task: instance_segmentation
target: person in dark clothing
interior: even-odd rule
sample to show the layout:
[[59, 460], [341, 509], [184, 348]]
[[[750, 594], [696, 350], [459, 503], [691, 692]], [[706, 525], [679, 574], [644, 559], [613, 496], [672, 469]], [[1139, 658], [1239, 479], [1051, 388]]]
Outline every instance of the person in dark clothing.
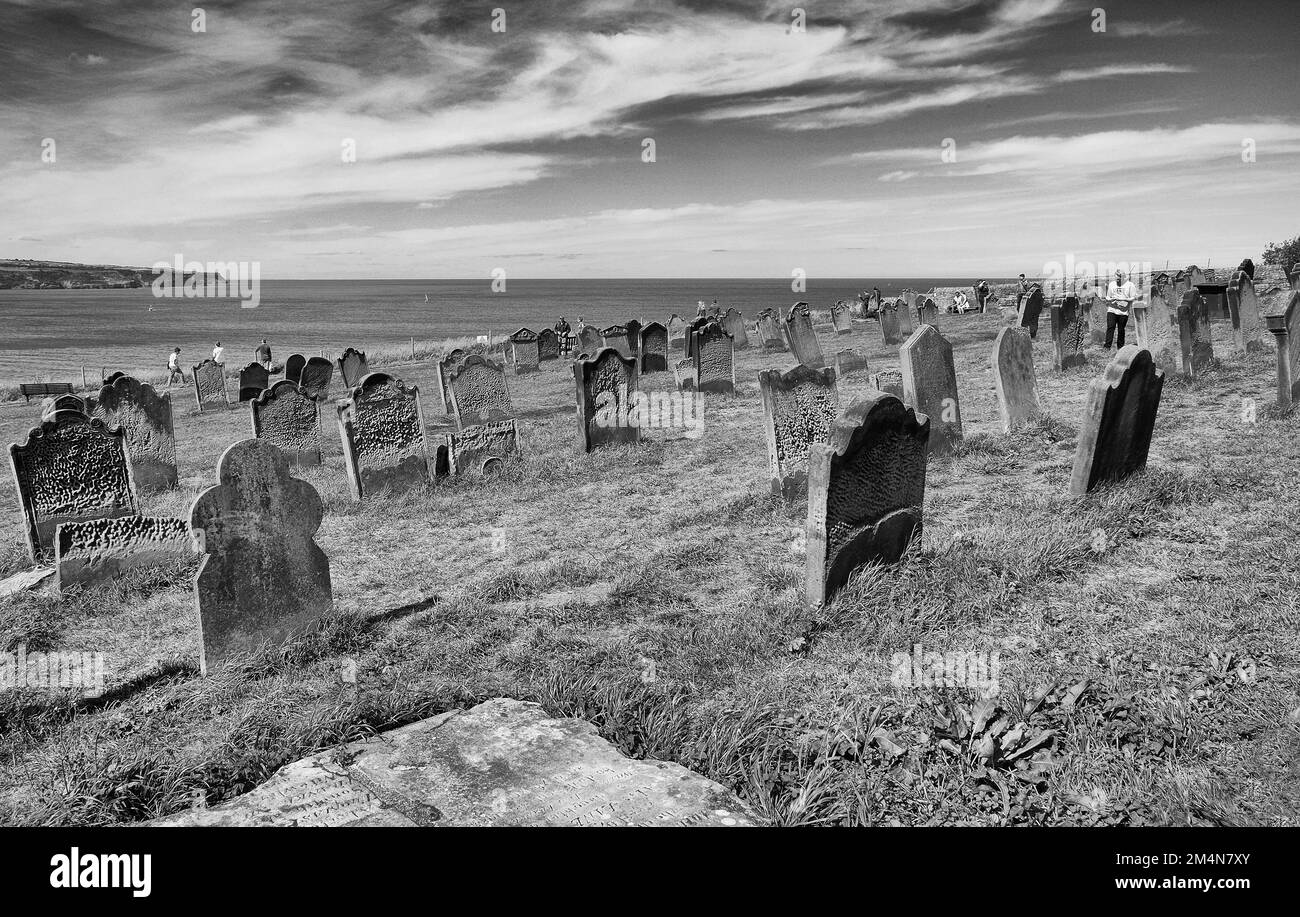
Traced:
[[554, 329], [558, 335], [565, 335], [569, 334], [571, 329], [569, 324], [562, 315], [555, 325]]
[[976, 292], [978, 308], [979, 312], [984, 313], [986, 310], [986, 304], [990, 294], [990, 287], [986, 280], [981, 280], [976, 286]]
[[269, 369], [272, 357], [271, 350], [265, 338], [256, 349], [255, 354], [255, 361]]

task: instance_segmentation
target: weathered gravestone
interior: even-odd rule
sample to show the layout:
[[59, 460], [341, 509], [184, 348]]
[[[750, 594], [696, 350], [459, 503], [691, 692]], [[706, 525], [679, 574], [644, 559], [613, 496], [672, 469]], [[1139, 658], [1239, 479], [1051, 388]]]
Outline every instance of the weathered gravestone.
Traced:
[[772, 310], [768, 309], [758, 313], [758, 332], [764, 351], [783, 351], [787, 349], [784, 337], [777, 317]]
[[1251, 352], [1265, 350], [1266, 346], [1262, 337], [1264, 326], [1253, 281], [1249, 275], [1239, 270], [1234, 275], [1226, 293], [1233, 332], [1233, 341], [1238, 352], [1243, 355]]
[[140, 492], [160, 492], [176, 487], [178, 482], [176, 442], [174, 432], [171, 398], [168, 394], [160, 394], [150, 385], [127, 376], [120, 376], [110, 385], [105, 385], [98, 394], [94, 415], [110, 426], [124, 429], [127, 452], [136, 489]]
[[[1084, 343], [1104, 347], [1106, 327], [1107, 300], [1099, 297], [1090, 289], [1083, 298], [1079, 298], [1078, 314], [1080, 323], [1083, 327]], [[1136, 335], [1136, 319], [1133, 331]]]
[[697, 373], [694, 358], [687, 357], [675, 362], [674, 367], [674, 380], [679, 391], [692, 391], [696, 389]]
[[594, 354], [601, 348], [601, 336], [597, 329], [592, 326], [584, 325], [579, 329], [578, 336], [578, 346], [585, 352], [589, 354]]
[[359, 501], [385, 487], [403, 488], [430, 481], [435, 473], [431, 463], [418, 387], [405, 385], [402, 381], [384, 373], [371, 373], [364, 378], [347, 399], [337, 404], [338, 420], [346, 473], [353, 498]]
[[516, 376], [538, 371], [540, 360], [538, 341], [538, 335], [527, 328], [521, 328], [510, 336], [511, 360]]
[[576, 407], [582, 452], [589, 452], [598, 446], [639, 442], [640, 427], [629, 421], [628, 413], [638, 389], [638, 372], [635, 360], [625, 357], [614, 348], [603, 348], [590, 358], [575, 360], [573, 366], [576, 388]]
[[916, 302], [915, 308], [918, 326], [924, 324], [929, 324], [937, 327], [939, 315], [939, 310], [933, 299], [927, 296], [918, 296]]
[[735, 349], [744, 349], [748, 347], [748, 335], [742, 313], [734, 308], [728, 308], [723, 318], [722, 324], [727, 333], [732, 337]]
[[255, 362], [249, 364], [240, 370], [238, 376], [239, 402], [251, 401], [269, 386], [269, 373], [264, 365]]
[[1091, 382], [1087, 396], [1069, 488], [1071, 495], [1082, 496], [1102, 483], [1120, 480], [1145, 467], [1165, 376], [1154, 364], [1148, 351], [1133, 345], [1127, 345], [1116, 354], [1102, 377]]
[[366, 353], [349, 347], [343, 351], [338, 361], [338, 366], [344, 386], [349, 389], [354, 388], [369, 372]]
[[681, 340], [683, 351], [685, 346], [685, 338], [686, 322], [682, 317], [674, 312], [667, 323], [668, 339], [671, 348], [672, 341]]
[[[1160, 271], [1151, 281], [1148, 298], [1145, 303], [1136, 303], [1131, 307], [1134, 318], [1136, 344], [1150, 351], [1154, 364], [1164, 372], [1175, 371], [1178, 367], [1180, 348], [1176, 318], [1177, 301], [1174, 297], [1174, 284], [1166, 273]], [[1095, 307], [1104, 313], [1104, 304], [1099, 301]]]
[[906, 340], [916, 330], [915, 315], [915, 298], [917, 294], [912, 294], [902, 299], [896, 300], [896, 306], [899, 331], [902, 340]]
[[641, 373], [668, 372], [668, 351], [669, 347], [668, 330], [663, 324], [656, 322], [649, 322], [641, 331]]
[[313, 466], [321, 464], [321, 431], [318, 402], [304, 394], [300, 386], [289, 380], [281, 380], [258, 396], [251, 404], [252, 431], [255, 437], [270, 442], [286, 453], [292, 463], [301, 466]]
[[699, 330], [705, 326], [711, 319], [707, 316], [701, 316], [693, 320], [687, 327], [685, 339], [685, 356], [691, 358], [696, 357], [696, 336]]
[[851, 375], [858, 374], [869, 374], [868, 358], [865, 354], [853, 349], [845, 349], [837, 352], [835, 358], [836, 377], [841, 380]]
[[1028, 329], [1031, 337], [1036, 339], [1038, 331], [1039, 321], [1044, 304], [1044, 297], [1040, 285], [1034, 284], [1030, 289], [1023, 302], [1020, 318], [1020, 326]]
[[450, 375], [454, 368], [458, 368], [468, 355], [464, 350], [458, 348], [452, 350], [438, 362], [437, 367], [436, 380], [438, 384], [438, 410], [445, 415], [454, 415], [454, 410], [449, 381]]
[[203, 675], [234, 654], [253, 652], [265, 645], [279, 645], [313, 630], [333, 606], [329, 560], [313, 539], [323, 517], [323, 503], [311, 484], [291, 477], [286, 455], [266, 441], [249, 439], [232, 444], [222, 455], [217, 468], [218, 483], [198, 494], [190, 510], [190, 525], [200, 552], [206, 555], [194, 580], [201, 646], [200, 662]]
[[[992, 355], [996, 393], [1003, 432], [1010, 433], [1026, 425], [1040, 414], [1037, 394], [1032, 342], [1027, 332], [1021, 328], [1003, 327], [996, 337]], [[1081, 330], [1082, 326], [1076, 319], [1075, 328]], [[1055, 319], [1057, 307], [1053, 307]]]
[[447, 434], [450, 450], [450, 473], [458, 475], [487, 475], [502, 467], [503, 463], [517, 457], [519, 453], [516, 421], [512, 419], [467, 426]]
[[305, 362], [299, 380], [300, 387], [305, 395], [316, 400], [323, 400], [328, 397], [332, 381], [333, 365], [330, 360], [323, 357], [313, 356]]
[[150, 822], [150, 826], [329, 827], [354, 826], [465, 827], [714, 827], [755, 825], [758, 819], [725, 788], [677, 764], [622, 756], [588, 721], [552, 718], [538, 704], [498, 697], [467, 710], [456, 710], [322, 752], [284, 766], [267, 782], [244, 795], [210, 808], [196, 808]]
[[1054, 345], [1054, 362], [1058, 370], [1065, 370], [1074, 366], [1087, 365], [1086, 348], [1088, 341], [1085, 317], [1081, 313], [1079, 299], [1072, 295], [1064, 297], [1063, 303], [1050, 306], [1051, 331]]
[[229, 404], [223, 367], [210, 359], [192, 367], [192, 372], [197, 406], [200, 414], [208, 402], [218, 402], [228, 408]]
[[629, 352], [636, 359], [640, 360], [642, 325], [638, 319], [632, 319], [624, 323], [627, 333]]
[[831, 306], [831, 314], [832, 324], [837, 334], [848, 334], [852, 332], [852, 316], [848, 304], [842, 301], [838, 301]]
[[10, 461], [21, 505], [30, 556], [35, 562], [53, 549], [55, 529], [60, 523], [132, 515], [138, 513], [138, 503], [125, 446], [125, 430], [108, 428], [102, 420], [73, 411], [59, 411], [42, 420], [40, 426], [30, 429], [26, 443], [10, 445]]
[[188, 523], [180, 518], [133, 516], [60, 523], [55, 532], [55, 557], [58, 587], [62, 591], [73, 585], [87, 586], [110, 580], [125, 571], [138, 567], [169, 563], [194, 551]]
[[878, 314], [882, 336], [882, 340], [885, 345], [900, 345], [904, 339], [901, 328], [901, 319], [900, 307], [905, 309], [900, 300], [895, 299], [882, 304]]
[[1267, 328], [1274, 336], [1277, 355], [1277, 407], [1287, 412], [1300, 397], [1300, 291], [1292, 290], [1283, 312], [1266, 315]]
[[921, 531], [930, 422], [887, 393], [874, 392], [854, 400], [833, 425], [826, 443], [814, 443], [809, 449], [808, 513], [806, 531], [807, 568], [806, 593], [808, 603], [815, 607], [830, 602], [857, 568], [870, 562], [891, 563], [898, 561]]
[[896, 370], [886, 370], [871, 374], [871, 386], [880, 391], [892, 394], [906, 403], [906, 394], [904, 389], [902, 373]]
[[50, 415], [59, 410], [70, 410], [89, 415], [93, 413], [85, 398], [72, 394], [65, 394], [54, 398], [47, 399], [42, 405], [42, 417]]
[[560, 356], [560, 342], [557, 334], [553, 329], [545, 328], [538, 333], [537, 343], [539, 363], [545, 361], [558, 360]]
[[301, 384], [302, 373], [307, 361], [304, 355], [295, 353], [289, 356], [285, 364], [285, 376], [286, 380]]
[[900, 361], [906, 402], [919, 413], [928, 416], [931, 422], [929, 441], [930, 451], [936, 455], [949, 453], [963, 438], [962, 424], [952, 346], [934, 326], [922, 325], [900, 349]]
[[814, 330], [809, 304], [805, 302], [798, 302], [791, 307], [785, 321], [786, 336], [791, 350], [800, 363], [815, 369], [825, 367], [825, 361], [821, 347]]
[[1177, 312], [1177, 320], [1180, 340], [1182, 373], [1185, 377], [1196, 378], [1211, 366], [1214, 356], [1211, 338], [1211, 325], [1206, 300], [1193, 288], [1184, 293]]
[[695, 332], [695, 351], [694, 362], [696, 391], [733, 394], [735, 389], [734, 352], [732, 338], [718, 322], [710, 321]]
[[451, 402], [451, 411], [463, 425], [482, 423], [510, 418], [515, 414], [506, 383], [505, 373], [500, 365], [480, 355], [469, 355], [458, 365], [454, 365], [447, 371], [446, 380]]
[[601, 346], [616, 349], [621, 355], [630, 359], [633, 355], [628, 336], [628, 330], [626, 326], [621, 324], [616, 324], [601, 330]]
[[792, 503], [800, 500], [806, 491], [808, 472], [808, 447], [815, 442], [825, 442], [838, 411], [838, 396], [835, 371], [830, 369], [817, 370], [800, 364], [785, 374], [776, 369], [760, 372], [759, 381], [764, 413], [764, 429], [768, 452], [772, 493]]

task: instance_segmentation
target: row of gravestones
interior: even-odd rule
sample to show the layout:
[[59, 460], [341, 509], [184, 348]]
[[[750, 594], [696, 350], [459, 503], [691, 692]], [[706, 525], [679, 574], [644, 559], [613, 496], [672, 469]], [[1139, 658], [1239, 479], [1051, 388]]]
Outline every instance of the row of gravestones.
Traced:
[[[292, 354], [285, 363], [285, 380], [298, 384], [309, 398], [322, 399], [328, 397], [335, 366], [337, 366], [345, 388], [352, 389], [369, 373], [365, 352], [348, 347], [336, 363], [322, 356], [307, 358], [300, 354]], [[197, 409], [201, 414], [208, 403], [230, 406], [224, 366], [209, 359], [192, 367], [193, 380]], [[237, 376], [238, 402], [252, 401], [270, 387], [270, 372], [264, 365], [254, 362], [239, 370]]]

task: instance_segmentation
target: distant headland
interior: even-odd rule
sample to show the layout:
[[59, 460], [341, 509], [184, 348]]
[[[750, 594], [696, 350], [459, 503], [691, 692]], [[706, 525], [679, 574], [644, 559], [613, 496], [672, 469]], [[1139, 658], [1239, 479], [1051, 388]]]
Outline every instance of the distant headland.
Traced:
[[78, 263], [37, 260], [0, 259], [0, 289], [46, 290], [91, 289], [131, 289], [150, 286], [159, 272], [149, 268], [108, 265], [91, 265]]

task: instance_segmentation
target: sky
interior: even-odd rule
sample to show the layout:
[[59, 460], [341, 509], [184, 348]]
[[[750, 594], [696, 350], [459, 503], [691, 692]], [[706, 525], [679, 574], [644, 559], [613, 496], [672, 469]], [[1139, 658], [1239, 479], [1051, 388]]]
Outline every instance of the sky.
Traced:
[[160, 260], [257, 261], [263, 278], [488, 278], [497, 270], [521, 278], [714, 277], [945, 277], [1033, 275], [1068, 259], [1230, 266], [1300, 232], [1300, 56], [1295, 43], [1300, 3], [1203, 0], [802, 0], [802, 6], [734, 0], [550, 0], [410, 3], [331, 0], [171, 3], [154, 0], [0, 0], [0, 256], [148, 266]]

